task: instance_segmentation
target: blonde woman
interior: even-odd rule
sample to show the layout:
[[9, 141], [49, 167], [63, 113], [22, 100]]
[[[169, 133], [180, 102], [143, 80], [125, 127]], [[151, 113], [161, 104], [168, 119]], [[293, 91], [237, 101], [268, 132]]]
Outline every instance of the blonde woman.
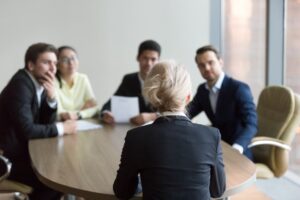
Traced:
[[208, 200], [212, 197], [220, 197], [223, 193], [225, 189], [225, 178], [224, 167], [220, 142], [220, 134], [218, 129], [197, 124], [192, 123], [189, 118], [185, 116], [185, 107], [189, 102], [191, 98], [191, 83], [189, 74], [183, 67], [178, 65], [173, 61], [164, 61], [155, 65], [146, 78], [143, 93], [147, 101], [160, 112], [161, 116], [155, 120], [153, 124], [140, 127], [128, 131], [122, 153], [120, 165], [114, 185], [114, 191], [116, 196], [121, 199], [128, 199], [135, 194], [139, 180], [138, 175], [140, 173], [144, 199], [173, 199], [171, 200], [182, 199], [188, 200], [203, 199]]
[[76, 120], [86, 118], [90, 118], [94, 116], [97, 112], [98, 108], [92, 88], [89, 80], [87, 75], [77, 72], [79, 66], [79, 62], [76, 50], [69, 46], [63, 46], [58, 49], [58, 62], [56, 78], [55, 86], [56, 86], [58, 105], [58, 119], [64, 121], [69, 119]]

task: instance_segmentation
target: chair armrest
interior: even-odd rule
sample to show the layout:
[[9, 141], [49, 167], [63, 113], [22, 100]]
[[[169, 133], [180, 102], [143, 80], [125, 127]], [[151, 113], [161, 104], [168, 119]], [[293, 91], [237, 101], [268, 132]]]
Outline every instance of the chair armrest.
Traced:
[[19, 192], [23, 194], [28, 194], [32, 193], [33, 189], [33, 188], [27, 185], [14, 181], [5, 179], [0, 184], [0, 193], [3, 192], [11, 193], [12, 192]]
[[290, 151], [291, 149], [290, 145], [289, 145], [283, 141], [278, 139], [267, 137], [254, 137], [251, 142], [248, 146], [248, 148], [251, 148], [255, 146], [262, 145], [270, 145], [282, 148], [283, 149]]
[[0, 160], [2, 168], [1, 170], [3, 174], [1, 174], [0, 181], [0, 182], [9, 176], [11, 170], [12, 164], [7, 158], [1, 155], [0, 156]]

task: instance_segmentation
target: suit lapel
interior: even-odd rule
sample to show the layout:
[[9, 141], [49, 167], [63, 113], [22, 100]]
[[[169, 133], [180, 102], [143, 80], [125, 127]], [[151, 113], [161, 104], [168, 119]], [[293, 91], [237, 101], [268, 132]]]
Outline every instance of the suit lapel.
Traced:
[[138, 73], [136, 73], [135, 80], [136, 84], [136, 88], [139, 94], [141, 94], [141, 85], [138, 75]]
[[204, 100], [204, 104], [205, 104], [203, 107], [204, 109], [207, 108], [206, 112], [208, 117], [211, 121], [214, 121], [215, 116], [212, 110], [212, 109], [209, 97], [209, 90], [205, 88], [204, 89], [204, 93], [205, 95], [203, 96]]
[[216, 114], [215, 112], [216, 119], [222, 112], [223, 105], [224, 106], [226, 106], [227, 93], [228, 91], [227, 89], [229, 81], [229, 78], [225, 75], [220, 91], [218, 97], [216, 108]]
[[38, 122], [39, 118], [39, 110], [40, 110], [39, 108], [37, 96], [37, 92], [33, 82], [31, 79], [31, 78], [23, 68], [22, 71], [22, 72], [26, 80], [26, 82], [30, 82], [30, 89], [32, 93], [33, 98], [32, 101], [32, 106], [33, 118], [35, 122]]
[[146, 110], [147, 104], [148, 104], [143, 97], [142, 93], [141, 84], [138, 73], [136, 73], [135, 80], [136, 94], [138, 94], [139, 104], [139, 108], [141, 113], [144, 110]]

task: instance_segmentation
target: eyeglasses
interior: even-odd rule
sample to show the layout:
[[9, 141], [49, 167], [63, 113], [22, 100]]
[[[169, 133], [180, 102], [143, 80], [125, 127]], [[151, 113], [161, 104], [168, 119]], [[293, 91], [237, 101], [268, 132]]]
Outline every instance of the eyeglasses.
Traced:
[[77, 61], [77, 57], [73, 56], [72, 57], [68, 57], [70, 58], [66, 57], [59, 59], [59, 62], [63, 64], [67, 64], [72, 62], [73, 61]]

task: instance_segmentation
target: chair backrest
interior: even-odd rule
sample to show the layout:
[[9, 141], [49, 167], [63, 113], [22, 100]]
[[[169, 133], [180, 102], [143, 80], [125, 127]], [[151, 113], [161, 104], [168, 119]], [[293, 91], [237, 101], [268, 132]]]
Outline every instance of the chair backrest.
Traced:
[[[293, 93], [293, 92], [290, 88], [283, 86], [269, 86], [264, 89], [261, 93], [259, 97], [257, 108], [258, 122], [258, 131], [256, 136], [264, 136], [273, 138], [281, 140], [290, 145], [296, 134], [296, 130], [300, 123], [300, 99], [298, 95]], [[254, 162], [262, 163], [266, 165], [273, 171], [274, 175], [278, 177], [284, 174], [287, 169], [289, 160], [289, 151], [280, 148], [268, 145], [264, 145], [252, 148], [254, 158]]]

